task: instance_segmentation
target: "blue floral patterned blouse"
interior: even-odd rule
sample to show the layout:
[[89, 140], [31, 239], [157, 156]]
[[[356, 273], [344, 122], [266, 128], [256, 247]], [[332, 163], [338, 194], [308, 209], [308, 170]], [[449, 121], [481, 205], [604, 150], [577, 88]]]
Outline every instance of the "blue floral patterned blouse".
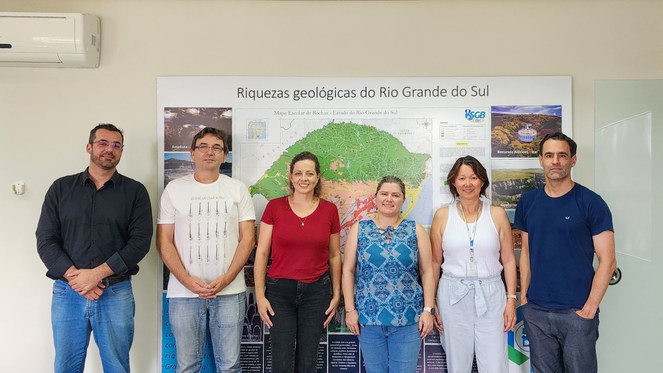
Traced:
[[359, 323], [367, 325], [398, 326], [404, 326], [417, 323], [423, 308], [423, 291], [418, 279], [418, 245], [416, 233], [416, 223], [411, 220], [403, 220], [396, 228], [390, 227], [381, 232], [373, 220], [364, 220], [359, 223], [355, 299], [356, 307], [359, 313]]

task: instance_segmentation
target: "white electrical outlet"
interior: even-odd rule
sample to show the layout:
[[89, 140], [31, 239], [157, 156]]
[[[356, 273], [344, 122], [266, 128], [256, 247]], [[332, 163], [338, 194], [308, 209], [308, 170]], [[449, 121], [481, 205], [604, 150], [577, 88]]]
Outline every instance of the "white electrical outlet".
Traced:
[[25, 192], [25, 182], [20, 181], [12, 184], [12, 191], [17, 195], [23, 195]]

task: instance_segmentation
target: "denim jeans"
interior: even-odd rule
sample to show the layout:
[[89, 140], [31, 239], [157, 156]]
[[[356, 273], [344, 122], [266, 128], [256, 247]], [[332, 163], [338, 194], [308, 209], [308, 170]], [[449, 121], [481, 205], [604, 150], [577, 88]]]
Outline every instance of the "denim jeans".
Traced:
[[177, 363], [176, 373], [200, 373], [203, 357], [206, 333], [209, 327], [216, 370], [219, 373], [241, 372], [240, 363], [240, 348], [242, 333], [242, 328], [245, 312], [245, 292], [236, 294], [218, 296], [212, 299], [190, 298], [169, 298], [169, 319], [176, 345]]
[[598, 337], [599, 316], [598, 311], [592, 320], [582, 318], [575, 313], [576, 309], [562, 310], [547, 310], [532, 304], [528, 303], [521, 307], [523, 314], [526, 335], [530, 344], [530, 357], [533, 370], [537, 373], [594, 373], [598, 371], [596, 344]]
[[91, 301], [80, 295], [70, 287], [66, 281], [56, 280], [53, 286], [53, 293], [51, 311], [53, 335], [55, 348], [55, 361], [54, 372], [59, 373], [74, 373], [83, 372], [91, 330], [100, 353], [104, 373], [130, 372], [129, 353], [133, 341], [135, 304], [130, 279], [105, 288], [101, 297], [97, 300]]
[[266, 285], [266, 297], [269, 301], [275, 313], [271, 318], [273, 326], [270, 330], [272, 349], [272, 373], [291, 373], [295, 372], [306, 373], [316, 372], [317, 353], [324, 322], [326, 318], [324, 313], [329, 306], [331, 299], [331, 281], [329, 275], [325, 274], [317, 281], [313, 283], [304, 283], [289, 279], [274, 279], [267, 276]]
[[418, 323], [406, 326], [375, 326], [369, 325], [361, 328], [359, 338], [360, 346], [366, 370], [366, 373], [415, 373], [417, 369], [418, 356], [422, 342], [418, 328]]

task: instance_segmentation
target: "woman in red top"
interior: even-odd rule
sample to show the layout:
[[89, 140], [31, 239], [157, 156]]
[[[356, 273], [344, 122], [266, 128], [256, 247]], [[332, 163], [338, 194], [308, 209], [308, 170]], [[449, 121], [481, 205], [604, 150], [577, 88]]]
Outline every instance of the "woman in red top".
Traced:
[[[341, 259], [340, 254], [340, 222], [336, 206], [320, 197], [320, 167], [317, 157], [308, 151], [296, 155], [290, 163], [289, 176], [291, 195], [270, 200], [261, 219], [258, 244], [254, 268], [256, 298], [261, 319], [270, 329], [272, 352], [272, 373], [315, 372], [320, 336], [335, 314], [340, 298]], [[271, 248], [271, 265], [267, 273], [267, 266]]]

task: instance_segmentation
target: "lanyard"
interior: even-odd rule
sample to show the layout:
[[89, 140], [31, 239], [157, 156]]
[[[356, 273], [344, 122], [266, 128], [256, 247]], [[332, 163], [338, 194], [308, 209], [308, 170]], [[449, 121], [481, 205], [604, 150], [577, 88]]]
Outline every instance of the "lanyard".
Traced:
[[480, 201], [479, 208], [477, 212], [477, 217], [474, 226], [473, 231], [471, 232], [466, 218], [463, 210], [462, 203], [459, 202], [460, 208], [461, 213], [466, 226], [470, 247], [469, 245], [470, 253], [470, 261], [473, 262], [474, 260], [474, 244], [478, 222], [481, 212], [483, 203]]

